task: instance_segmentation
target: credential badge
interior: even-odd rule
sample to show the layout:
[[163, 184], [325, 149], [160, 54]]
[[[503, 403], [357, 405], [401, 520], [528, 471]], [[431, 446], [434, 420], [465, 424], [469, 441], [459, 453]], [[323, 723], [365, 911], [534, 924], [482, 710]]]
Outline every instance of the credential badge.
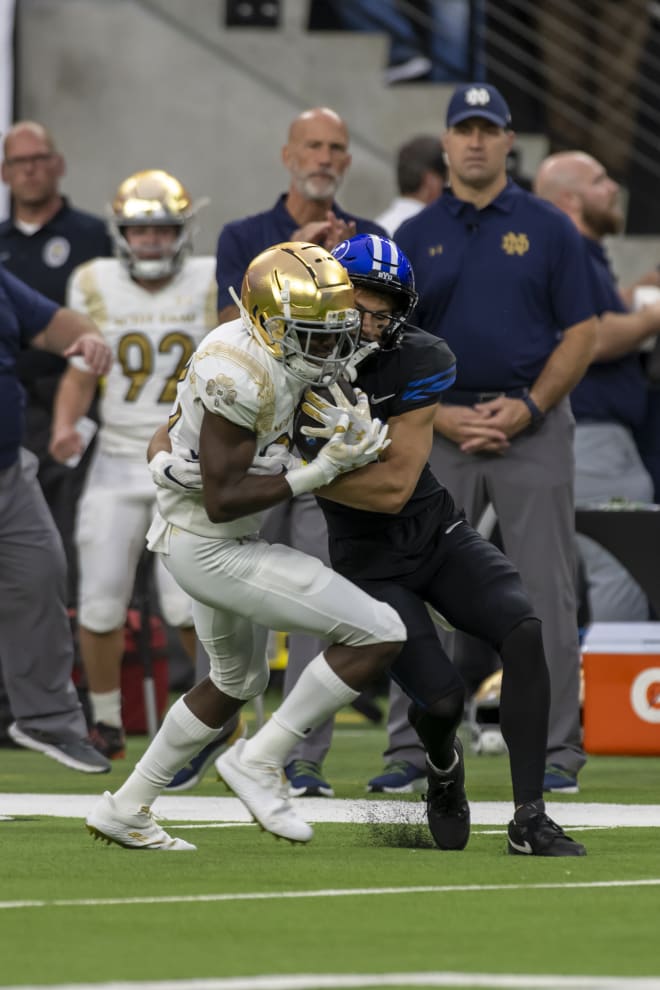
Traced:
[[64, 265], [70, 256], [71, 248], [70, 242], [62, 237], [58, 236], [49, 239], [44, 246], [42, 255], [44, 263], [51, 268], [58, 268]]

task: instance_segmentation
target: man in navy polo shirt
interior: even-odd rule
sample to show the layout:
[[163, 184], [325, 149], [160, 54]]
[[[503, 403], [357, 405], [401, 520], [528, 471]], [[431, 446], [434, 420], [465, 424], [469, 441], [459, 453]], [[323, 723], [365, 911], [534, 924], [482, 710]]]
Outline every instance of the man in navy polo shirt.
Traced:
[[110, 763], [89, 743], [85, 719], [71, 677], [73, 662], [73, 645], [65, 599], [66, 571], [62, 544], [36, 478], [37, 461], [33, 453], [21, 448], [23, 425], [23, 391], [15, 367], [20, 348], [30, 345], [64, 357], [80, 354], [92, 373], [105, 374], [111, 364], [111, 354], [92, 320], [52, 302], [0, 267], [0, 417], [3, 427], [0, 436], [0, 654], [0, 666], [15, 721], [9, 727], [9, 736], [16, 744], [42, 753], [73, 769], [89, 773], [110, 771]]
[[[51, 135], [43, 125], [32, 121], [19, 121], [4, 134], [1, 174], [12, 195], [12, 215], [0, 224], [0, 259], [8, 271], [58, 304], [65, 305], [67, 281], [74, 268], [96, 256], [112, 256], [112, 244], [103, 219], [74, 208], [58, 189], [65, 170], [65, 162]], [[75, 509], [84, 482], [89, 455], [75, 469], [58, 464], [48, 453], [54, 395], [67, 363], [58, 355], [31, 348], [20, 352], [17, 361], [17, 370], [27, 396], [24, 444], [39, 458], [39, 482], [64, 542], [69, 576], [69, 605], [75, 605], [77, 566], [73, 537]]]
[[220, 324], [238, 317], [238, 310], [229, 292], [230, 287], [239, 292], [245, 270], [254, 257], [269, 246], [286, 241], [305, 241], [320, 244], [329, 251], [343, 240], [357, 233], [372, 233], [386, 236], [384, 229], [375, 223], [344, 211], [334, 200], [336, 192], [351, 163], [348, 128], [340, 116], [327, 107], [309, 109], [301, 114], [290, 124], [287, 142], [282, 150], [282, 161], [290, 175], [289, 188], [270, 209], [226, 224], [220, 234], [217, 247], [218, 313]]
[[[644, 421], [648, 403], [648, 389], [639, 348], [644, 339], [660, 331], [660, 303], [631, 313], [619, 292], [601, 238], [621, 231], [623, 223], [618, 184], [608, 175], [603, 165], [592, 157], [576, 150], [548, 156], [541, 164], [535, 179], [535, 191], [569, 216], [583, 237], [591, 265], [600, 320], [596, 358], [570, 396], [575, 420], [576, 501], [580, 502], [617, 497], [644, 503], [653, 502], [653, 482], [640, 457], [634, 436]], [[648, 600], [642, 590], [619, 563], [599, 545], [579, 535], [579, 543], [586, 570], [591, 618], [600, 621], [646, 621], [649, 616]]]
[[[566, 216], [507, 179], [506, 159], [514, 141], [508, 105], [494, 86], [478, 83], [459, 86], [450, 100], [443, 143], [448, 159], [450, 186], [437, 201], [400, 227], [394, 237], [413, 264], [420, 298], [415, 318], [421, 327], [445, 339], [457, 357], [457, 382], [437, 408], [431, 468], [475, 524], [490, 500], [497, 511], [505, 550], [517, 567], [543, 625], [545, 650], [550, 674], [551, 698], [547, 758], [548, 768], [562, 768], [564, 790], [577, 790], [577, 775], [585, 761], [581, 738], [579, 695], [580, 660], [576, 618], [575, 577], [573, 419], [567, 397], [589, 366], [595, 346], [596, 320], [586, 253], [579, 234]], [[546, 773], [545, 790], [557, 783], [555, 771]]]

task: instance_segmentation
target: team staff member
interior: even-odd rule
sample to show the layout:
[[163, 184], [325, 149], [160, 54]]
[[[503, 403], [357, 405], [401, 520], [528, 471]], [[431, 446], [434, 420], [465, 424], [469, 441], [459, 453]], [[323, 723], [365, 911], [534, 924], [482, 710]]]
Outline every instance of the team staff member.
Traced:
[[431, 467], [475, 524], [490, 500], [498, 513], [505, 551], [517, 567], [541, 621], [552, 695], [546, 764], [562, 766], [577, 787], [577, 775], [586, 760], [581, 741], [575, 578], [573, 419], [567, 396], [586, 371], [594, 352], [597, 323], [586, 254], [580, 236], [567, 217], [507, 179], [506, 158], [514, 140], [508, 106], [498, 90], [484, 83], [458, 86], [449, 103], [443, 144], [447, 156], [451, 189], [396, 232], [395, 239], [412, 261], [419, 293], [417, 320], [423, 328], [444, 338], [457, 356], [457, 384], [437, 408]]
[[7, 732], [16, 744], [42, 753], [75, 770], [86, 772], [108, 772], [111, 764], [89, 743], [85, 720], [71, 677], [73, 662], [73, 644], [65, 600], [66, 582], [65, 560], [61, 540], [36, 479], [37, 463], [35, 456], [21, 447], [23, 424], [23, 391], [16, 372], [16, 358], [21, 347], [34, 346], [66, 357], [77, 353], [95, 374], [104, 374], [112, 357], [91, 319], [58, 306], [0, 268], [0, 482], [0, 664], [14, 720]]
[[[571, 404], [576, 421], [575, 452], [577, 502], [618, 497], [645, 503], [653, 502], [653, 483], [636, 447], [634, 435], [644, 421], [648, 405], [649, 392], [639, 348], [644, 339], [660, 330], [660, 305], [635, 313], [629, 311], [618, 289], [601, 239], [621, 231], [623, 223], [619, 186], [596, 159], [575, 150], [548, 156], [541, 164], [535, 178], [535, 193], [557, 206], [570, 217], [582, 235], [593, 275], [596, 301], [601, 314], [596, 359], [571, 394]], [[645, 593], [613, 556], [592, 541], [578, 535], [578, 541], [586, 569], [591, 621], [648, 621], [649, 609]]]
[[[95, 257], [112, 255], [112, 243], [103, 219], [74, 207], [60, 191], [60, 183], [66, 171], [66, 163], [49, 131], [42, 124], [32, 121], [18, 121], [5, 133], [3, 143], [2, 179], [11, 193], [11, 216], [0, 224], [0, 255], [7, 270], [58, 304], [65, 305], [67, 281], [75, 267]], [[48, 454], [54, 396], [66, 363], [60, 356], [30, 347], [19, 354], [16, 366], [27, 398], [24, 443], [39, 459], [38, 479], [63, 540], [68, 565], [69, 605], [76, 604], [77, 564], [73, 538], [75, 512], [89, 462], [87, 456], [74, 469], [58, 463]]]
[[230, 294], [230, 289], [238, 290], [250, 261], [260, 252], [270, 246], [284, 241], [303, 241], [317, 243], [330, 250], [343, 239], [357, 233], [385, 234], [383, 228], [373, 222], [346, 212], [335, 202], [334, 197], [351, 163], [348, 127], [335, 111], [325, 107], [310, 109], [300, 114], [290, 125], [287, 140], [281, 152], [282, 161], [290, 175], [288, 191], [282, 194], [271, 209], [226, 224], [219, 236], [217, 248], [218, 322], [222, 323], [237, 318], [238, 310]]

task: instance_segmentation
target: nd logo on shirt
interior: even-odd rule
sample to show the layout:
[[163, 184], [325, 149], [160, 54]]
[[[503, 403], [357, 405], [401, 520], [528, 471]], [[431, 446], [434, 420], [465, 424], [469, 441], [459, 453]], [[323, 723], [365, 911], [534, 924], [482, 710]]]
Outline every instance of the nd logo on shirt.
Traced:
[[530, 247], [529, 239], [525, 233], [519, 233], [509, 232], [503, 235], [501, 245], [504, 252], [509, 255], [517, 255], [521, 256], [526, 254]]
[[[509, 256], [523, 256], [530, 250], [530, 243], [527, 234], [523, 233], [517, 233], [510, 231], [503, 235], [501, 243], [502, 250]], [[442, 244], [430, 245], [427, 250], [430, 257], [432, 257], [443, 254], [444, 249]]]

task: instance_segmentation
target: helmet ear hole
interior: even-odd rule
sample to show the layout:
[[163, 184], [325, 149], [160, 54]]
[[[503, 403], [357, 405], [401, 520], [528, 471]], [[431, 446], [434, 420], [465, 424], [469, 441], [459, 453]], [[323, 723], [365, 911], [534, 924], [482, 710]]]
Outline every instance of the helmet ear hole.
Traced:
[[333, 249], [332, 254], [346, 269], [356, 287], [363, 287], [372, 292], [395, 297], [395, 316], [390, 326], [383, 331], [380, 337], [380, 346], [386, 348], [395, 347], [401, 337], [404, 327], [416, 304], [418, 296], [415, 286], [414, 275], [410, 261], [393, 240], [378, 235], [362, 234], [345, 240]]

